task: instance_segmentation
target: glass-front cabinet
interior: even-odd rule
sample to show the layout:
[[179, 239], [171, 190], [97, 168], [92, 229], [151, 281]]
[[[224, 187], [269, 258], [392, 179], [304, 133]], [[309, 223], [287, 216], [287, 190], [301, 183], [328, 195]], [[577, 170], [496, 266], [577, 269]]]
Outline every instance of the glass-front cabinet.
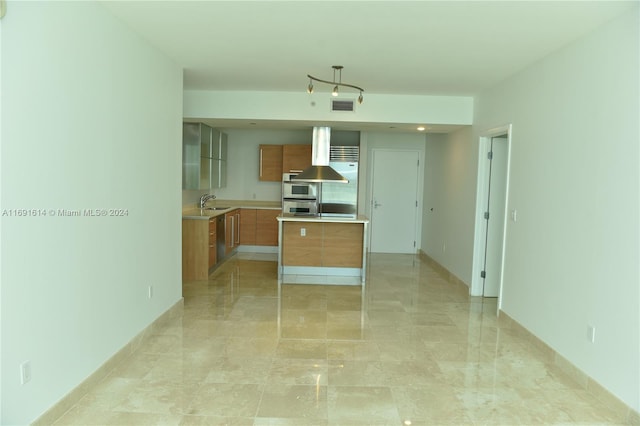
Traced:
[[202, 123], [183, 123], [183, 189], [203, 190], [226, 187], [227, 178], [227, 134], [221, 132]]

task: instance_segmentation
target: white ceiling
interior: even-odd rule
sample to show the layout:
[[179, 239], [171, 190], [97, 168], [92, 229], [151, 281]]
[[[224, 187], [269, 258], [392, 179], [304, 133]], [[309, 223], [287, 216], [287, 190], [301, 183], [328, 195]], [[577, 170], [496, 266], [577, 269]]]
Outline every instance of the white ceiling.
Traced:
[[[365, 88], [365, 103], [367, 93], [386, 94], [447, 95], [473, 96], [523, 69], [615, 17], [635, 5], [638, 1], [285, 1], [181, 1], [109, 1], [103, 3], [110, 11], [184, 68], [184, 89], [270, 91], [305, 91], [308, 83], [307, 74], [327, 80], [333, 80], [332, 65], [343, 65], [342, 81]], [[316, 90], [329, 90], [322, 87], [316, 84]]]

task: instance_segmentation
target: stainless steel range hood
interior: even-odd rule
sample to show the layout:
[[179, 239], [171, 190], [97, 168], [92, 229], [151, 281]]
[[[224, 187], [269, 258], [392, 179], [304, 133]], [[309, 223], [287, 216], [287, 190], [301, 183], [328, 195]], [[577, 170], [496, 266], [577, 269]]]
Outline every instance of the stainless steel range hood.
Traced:
[[331, 127], [313, 127], [312, 152], [312, 166], [306, 169], [290, 180], [294, 181], [347, 183], [349, 181], [329, 166], [330, 156], [330, 139]]

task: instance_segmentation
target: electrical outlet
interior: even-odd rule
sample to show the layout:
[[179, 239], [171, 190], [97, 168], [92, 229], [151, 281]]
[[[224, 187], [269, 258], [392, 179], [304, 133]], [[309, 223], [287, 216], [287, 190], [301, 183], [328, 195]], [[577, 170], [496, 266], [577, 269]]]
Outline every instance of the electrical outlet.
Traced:
[[587, 338], [591, 343], [595, 343], [595, 336], [596, 330], [594, 326], [590, 325], [588, 325], [587, 330]]
[[511, 210], [511, 220], [514, 222], [518, 221], [517, 220], [517, 211], [518, 210], [515, 209]]
[[306, 237], [306, 228], [301, 228], [300, 231], [300, 236], [304, 237], [305, 235]]
[[152, 299], [153, 295], [153, 286], [149, 285], [151, 286], [148, 286], [148, 298], [151, 299]]
[[20, 379], [21, 385], [23, 385], [27, 383], [31, 380], [31, 368], [30, 361], [26, 361], [20, 364]]

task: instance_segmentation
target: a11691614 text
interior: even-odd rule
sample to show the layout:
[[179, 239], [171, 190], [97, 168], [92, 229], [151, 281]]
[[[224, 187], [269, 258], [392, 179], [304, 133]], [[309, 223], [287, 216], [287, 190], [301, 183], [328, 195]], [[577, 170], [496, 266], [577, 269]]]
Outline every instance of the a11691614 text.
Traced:
[[47, 209], [32, 208], [30, 209], [3, 209], [1, 213], [1, 217], [84, 217], [124, 217], [129, 216], [129, 209], [98, 208], [94, 209], [90, 208], [84, 209], [51, 209], [53, 208]]

